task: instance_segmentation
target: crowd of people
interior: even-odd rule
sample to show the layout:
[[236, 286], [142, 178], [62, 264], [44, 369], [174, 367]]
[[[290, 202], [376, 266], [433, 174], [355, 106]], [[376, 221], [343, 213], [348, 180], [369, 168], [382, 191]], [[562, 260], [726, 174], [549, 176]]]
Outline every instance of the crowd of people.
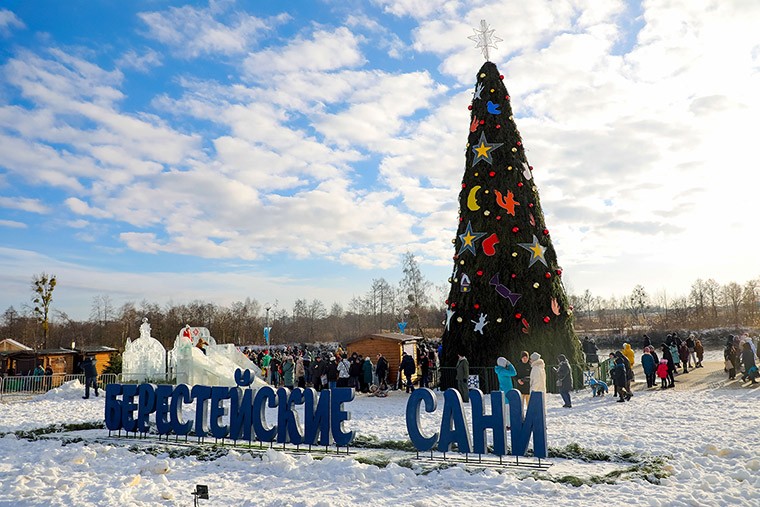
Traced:
[[[676, 333], [672, 333], [656, 348], [647, 334], [643, 335], [643, 349], [640, 359], [646, 382], [647, 388], [657, 387], [659, 379], [659, 388], [664, 390], [675, 387], [675, 376], [688, 374], [690, 370], [703, 367], [705, 349], [701, 341], [692, 332], [684, 340]], [[738, 336], [728, 335], [724, 349], [724, 368], [729, 380], [735, 379], [738, 372], [742, 372], [741, 381], [757, 384], [758, 368], [756, 364], [757, 350], [754, 342], [747, 333]], [[607, 365], [610, 380], [613, 384], [615, 397], [619, 397], [618, 402], [629, 401], [633, 395], [630, 385], [634, 378], [634, 368], [635, 354], [629, 343], [625, 343], [622, 350], [610, 353]]]
[[242, 352], [262, 370], [262, 374], [268, 383], [276, 387], [312, 387], [318, 391], [335, 387], [351, 387], [362, 393], [369, 393], [371, 389], [375, 395], [381, 396], [391, 389], [404, 389], [408, 392], [414, 390], [413, 376], [419, 371], [419, 387], [429, 387], [433, 379], [433, 374], [438, 367], [438, 353], [435, 347], [423, 344], [419, 348], [417, 359], [404, 352], [398, 366], [399, 376], [395, 379], [389, 379], [390, 365], [387, 358], [381, 353], [377, 353], [374, 358], [354, 352], [349, 355], [339, 344], [334, 347], [301, 347], [289, 346], [265, 348], [259, 350], [244, 348]]

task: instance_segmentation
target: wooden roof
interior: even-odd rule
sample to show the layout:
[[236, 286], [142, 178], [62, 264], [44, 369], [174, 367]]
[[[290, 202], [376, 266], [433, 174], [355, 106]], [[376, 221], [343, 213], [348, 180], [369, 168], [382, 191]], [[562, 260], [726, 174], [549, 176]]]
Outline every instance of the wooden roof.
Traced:
[[382, 340], [395, 341], [399, 343], [409, 342], [414, 341], [419, 341], [423, 338], [416, 336], [398, 333], [375, 333], [351, 339], [346, 341], [346, 345], [354, 343], [358, 341], [369, 339], [378, 339]]

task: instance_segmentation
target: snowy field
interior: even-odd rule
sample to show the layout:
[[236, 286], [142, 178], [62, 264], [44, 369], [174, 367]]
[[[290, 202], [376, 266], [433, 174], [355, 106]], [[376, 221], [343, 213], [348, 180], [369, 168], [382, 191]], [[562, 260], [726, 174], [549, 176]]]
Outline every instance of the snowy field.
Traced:
[[[83, 389], [76, 381], [32, 400], [0, 404], [0, 483], [0, 506], [167, 506], [192, 505], [191, 492], [197, 483], [209, 485], [210, 500], [200, 500], [201, 506], [367, 506], [518, 505], [604, 506], [629, 505], [677, 506], [760, 505], [760, 433], [757, 426], [759, 390], [725, 389], [713, 385], [698, 389], [638, 391], [629, 403], [616, 403], [612, 397], [592, 398], [589, 392], [574, 392], [573, 409], [563, 409], [558, 395], [548, 395], [547, 420], [549, 450], [578, 444], [587, 459], [549, 458], [552, 465], [547, 472], [458, 465], [437, 468], [412, 460], [414, 453], [387, 450], [388, 464], [367, 464], [367, 457], [382, 461], [383, 450], [359, 450], [351, 457], [328, 457], [320, 460], [308, 455], [298, 456], [271, 450], [256, 456], [244, 450], [231, 450], [212, 460], [160, 450], [149, 453], [129, 440], [107, 441], [107, 430], [93, 429], [65, 434], [51, 434], [36, 440], [16, 437], [15, 431], [44, 428], [52, 425], [103, 421], [104, 398], [81, 399]], [[346, 425], [362, 437], [374, 437], [380, 441], [408, 441], [404, 417], [407, 394], [395, 392], [385, 399], [360, 395], [346, 406], [353, 418]], [[441, 398], [437, 414], [422, 416], [423, 429], [431, 433], [440, 420]], [[612, 456], [612, 461], [592, 454]], [[635, 464], [652, 463], [651, 468]]]

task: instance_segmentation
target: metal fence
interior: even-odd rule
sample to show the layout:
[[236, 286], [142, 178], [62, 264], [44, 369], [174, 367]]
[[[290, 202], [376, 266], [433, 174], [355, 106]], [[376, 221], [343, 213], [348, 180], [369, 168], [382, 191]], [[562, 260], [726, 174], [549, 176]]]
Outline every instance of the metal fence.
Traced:
[[[84, 385], [86, 377], [82, 374], [52, 374], [54, 375], [34, 376], [22, 376], [0, 377], [0, 401], [15, 397], [25, 397], [42, 394], [52, 389], [57, 388], [70, 381], [77, 380]], [[107, 384], [114, 383], [119, 380], [118, 375], [114, 374], [103, 374], [98, 376], [98, 387], [103, 390]]]
[[[574, 389], [584, 389], [587, 383], [586, 378], [590, 373], [594, 378], [607, 382], [607, 374], [606, 362], [598, 365], [574, 364], [570, 365], [573, 378]], [[498, 390], [499, 386], [498, 378], [493, 367], [469, 367], [469, 373], [471, 378], [477, 376], [477, 380], [478, 388], [485, 393]], [[441, 388], [456, 387], [456, 368], [452, 367], [440, 367], [438, 373], [439, 382]], [[545, 369], [546, 373], [546, 384], [547, 392], [552, 393], [559, 393], [556, 384], [557, 377], [555, 369], [558, 365], [547, 365]]]

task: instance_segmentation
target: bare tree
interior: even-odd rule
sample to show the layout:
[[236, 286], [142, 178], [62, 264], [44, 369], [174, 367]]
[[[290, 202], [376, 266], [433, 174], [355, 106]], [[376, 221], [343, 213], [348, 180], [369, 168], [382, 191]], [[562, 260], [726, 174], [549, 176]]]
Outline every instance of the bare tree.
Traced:
[[625, 302], [632, 318], [632, 327], [646, 322], [646, 311], [649, 305], [649, 297], [642, 285], [636, 285], [631, 294], [626, 298]]
[[35, 305], [33, 311], [35, 316], [42, 327], [43, 335], [42, 348], [46, 350], [47, 346], [49, 333], [49, 315], [53, 292], [56, 286], [57, 281], [55, 275], [49, 275], [44, 272], [38, 275], [34, 275], [32, 279], [32, 287], [33, 293], [32, 301]]
[[713, 279], [711, 278], [704, 282], [705, 292], [706, 298], [709, 305], [711, 319], [710, 324], [712, 326], [718, 325], [719, 320], [718, 311], [718, 304], [720, 296], [720, 285]]
[[737, 283], [731, 282], [722, 287], [721, 294], [722, 304], [729, 308], [734, 325], [738, 327], [740, 324], [740, 313], [742, 298], [742, 287]]
[[744, 308], [744, 313], [747, 324], [754, 325], [758, 325], [758, 302], [760, 291], [760, 280], [750, 280], [744, 284], [742, 295], [742, 304]]
[[405, 252], [402, 262], [402, 269], [404, 276], [400, 283], [400, 287], [404, 296], [418, 306], [423, 306], [427, 304], [429, 300], [429, 296], [428, 291], [430, 287], [431, 283], [423, 276], [415, 257], [411, 252]]

